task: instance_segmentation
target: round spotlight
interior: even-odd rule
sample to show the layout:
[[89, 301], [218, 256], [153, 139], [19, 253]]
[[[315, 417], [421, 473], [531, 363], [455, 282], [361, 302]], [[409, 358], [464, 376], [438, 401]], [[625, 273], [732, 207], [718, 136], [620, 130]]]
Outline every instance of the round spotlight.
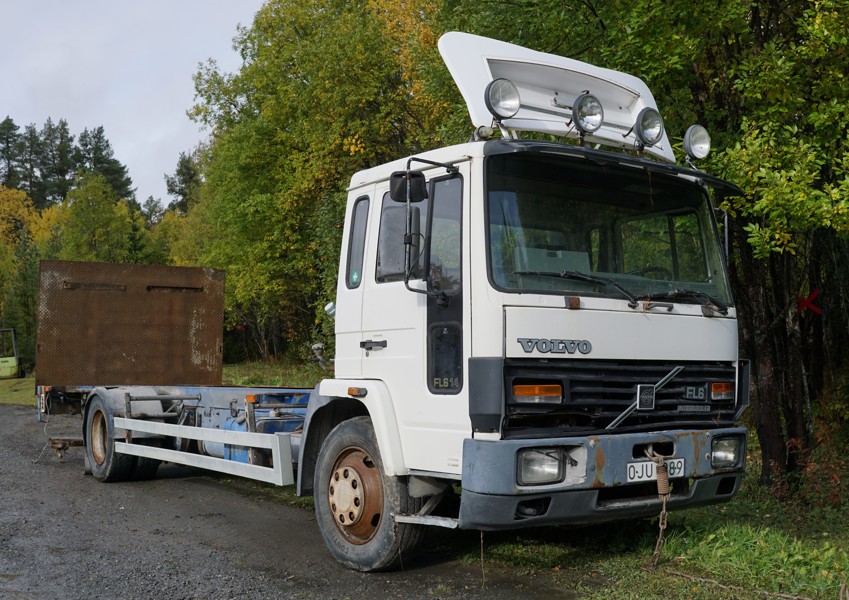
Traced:
[[692, 125], [687, 130], [685, 134], [683, 143], [685, 152], [687, 156], [694, 160], [700, 160], [704, 158], [709, 154], [711, 147], [711, 142], [709, 134], [703, 126], [699, 125]]
[[575, 99], [572, 109], [573, 121], [578, 130], [583, 134], [592, 133], [600, 128], [604, 119], [604, 113], [603, 108], [599, 100], [595, 96], [585, 93], [580, 95]]
[[662, 118], [658, 111], [653, 108], [647, 107], [640, 111], [638, 115], [635, 127], [636, 134], [639, 140], [647, 147], [653, 146], [660, 141], [664, 133], [664, 126]]
[[485, 103], [488, 109], [496, 119], [507, 119], [513, 117], [518, 111], [520, 107], [520, 101], [519, 92], [516, 86], [512, 81], [502, 78], [498, 78], [490, 82], [485, 89]]

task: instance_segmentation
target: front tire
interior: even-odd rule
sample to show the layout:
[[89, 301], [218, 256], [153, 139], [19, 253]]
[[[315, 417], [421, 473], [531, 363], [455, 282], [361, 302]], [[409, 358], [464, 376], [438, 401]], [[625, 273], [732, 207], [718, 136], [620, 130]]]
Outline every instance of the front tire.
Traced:
[[98, 396], [94, 396], [90, 401], [86, 415], [85, 440], [85, 452], [92, 475], [101, 482], [125, 481], [131, 477], [136, 466], [136, 456], [116, 453], [115, 446], [114, 423], [111, 411], [104, 400]]
[[386, 475], [370, 419], [366, 417], [355, 417], [336, 426], [324, 441], [318, 455], [314, 484], [316, 518], [323, 538], [332, 555], [347, 567], [361, 571], [391, 570], [398, 567], [402, 560], [410, 558], [424, 539], [424, 527], [415, 525], [395, 523], [392, 513], [408, 514], [417, 512], [423, 504], [423, 500], [410, 497], [405, 482], [396, 477]]

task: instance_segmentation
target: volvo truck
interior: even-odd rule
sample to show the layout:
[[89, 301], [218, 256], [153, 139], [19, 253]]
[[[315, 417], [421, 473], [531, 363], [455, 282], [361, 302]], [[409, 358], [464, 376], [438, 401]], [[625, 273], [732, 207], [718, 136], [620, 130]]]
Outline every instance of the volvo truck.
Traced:
[[[295, 486], [299, 495], [313, 495], [317, 524], [331, 554], [345, 565], [363, 571], [392, 569], [415, 552], [429, 526], [490, 531], [552, 525], [586, 524], [655, 516], [663, 506], [673, 510], [729, 501], [741, 487], [748, 431], [737, 423], [748, 402], [748, 363], [738, 357], [737, 311], [729, 283], [716, 203], [740, 189], [693, 166], [709, 152], [710, 135], [698, 124], [678, 135], [686, 155], [676, 158], [657, 103], [644, 81], [627, 74], [477, 36], [453, 32], [441, 37], [438, 47], [468, 106], [471, 136], [467, 143], [430, 150], [354, 174], [349, 185], [335, 299], [327, 306], [335, 321], [333, 372], [313, 389], [222, 388], [175, 377], [146, 382], [103, 370], [64, 380], [74, 392], [66, 398], [45, 380], [41, 405], [71, 403], [83, 413], [85, 451], [90, 472], [102, 481], [152, 477], [161, 461], [185, 464]], [[202, 298], [204, 284], [164, 287], [154, 281], [138, 292], [170, 301]], [[119, 289], [68, 283], [60, 292], [119, 297]], [[188, 343], [189, 365], [203, 366], [211, 353]], [[664, 501], [658, 498], [657, 477], [662, 463], [668, 487]], [[142, 344], [150, 361], [163, 349]]]

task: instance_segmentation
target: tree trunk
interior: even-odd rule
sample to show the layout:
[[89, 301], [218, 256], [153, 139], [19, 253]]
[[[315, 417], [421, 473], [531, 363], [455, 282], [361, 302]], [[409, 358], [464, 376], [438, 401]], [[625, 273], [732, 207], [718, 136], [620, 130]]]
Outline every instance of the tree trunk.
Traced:
[[771, 336], [766, 329], [772, 321], [768, 291], [771, 287], [769, 272], [754, 256], [741, 223], [733, 219], [730, 224], [737, 259], [731, 262], [731, 273], [735, 291], [741, 337], [741, 354], [752, 361], [751, 406], [754, 424], [762, 452], [761, 483], [768, 484], [772, 482], [774, 474], [786, 472], [787, 467], [787, 448], [781, 418], [782, 389], [779, 384], [779, 368], [775, 361]]
[[772, 264], [774, 299], [774, 351], [776, 364], [780, 365], [782, 387], [782, 413], [785, 425], [788, 454], [787, 470], [791, 471], [803, 467], [807, 461], [811, 445], [810, 425], [806, 405], [804, 366], [807, 356], [801, 332], [800, 320], [802, 316], [797, 309], [796, 296], [801, 292], [796, 270], [800, 271], [804, 261], [793, 255], [785, 254], [773, 255], [770, 260]]

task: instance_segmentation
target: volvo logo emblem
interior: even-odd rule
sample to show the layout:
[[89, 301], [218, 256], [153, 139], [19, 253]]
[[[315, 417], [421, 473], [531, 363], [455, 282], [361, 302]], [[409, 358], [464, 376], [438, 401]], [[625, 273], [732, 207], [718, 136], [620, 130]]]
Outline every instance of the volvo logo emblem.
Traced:
[[592, 344], [587, 340], [547, 339], [525, 338], [517, 338], [518, 343], [521, 345], [525, 353], [531, 353], [535, 351], [542, 353], [565, 354], [575, 354], [576, 351], [582, 354], [589, 354], [592, 350]]

